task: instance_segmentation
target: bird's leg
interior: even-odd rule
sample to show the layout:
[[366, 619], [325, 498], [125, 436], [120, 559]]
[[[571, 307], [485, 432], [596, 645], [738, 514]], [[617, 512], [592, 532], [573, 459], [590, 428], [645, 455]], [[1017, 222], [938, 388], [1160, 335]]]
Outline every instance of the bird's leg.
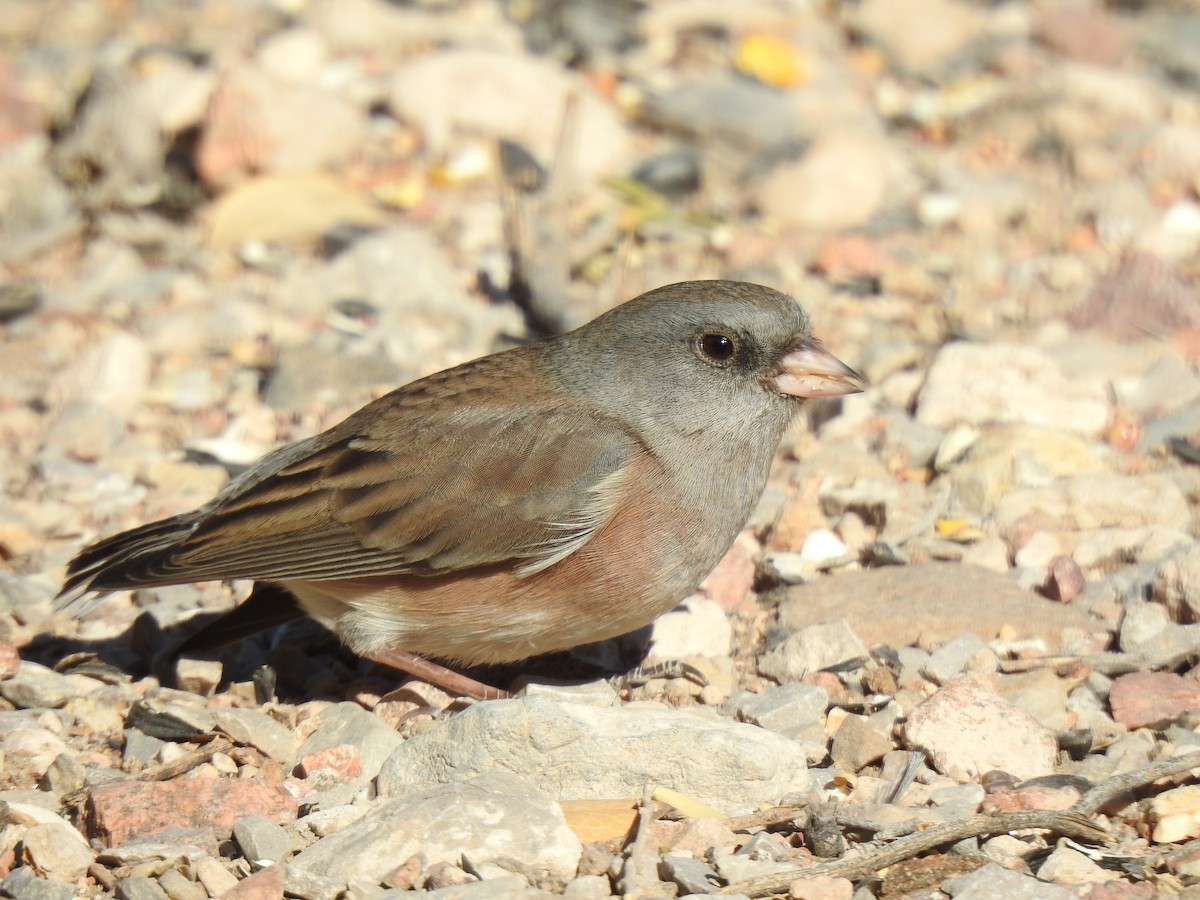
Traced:
[[403, 650], [393, 649], [385, 649], [371, 654], [368, 658], [383, 665], [403, 671], [458, 696], [463, 696], [478, 700], [506, 699], [511, 696], [508, 692], [485, 684], [444, 666]]

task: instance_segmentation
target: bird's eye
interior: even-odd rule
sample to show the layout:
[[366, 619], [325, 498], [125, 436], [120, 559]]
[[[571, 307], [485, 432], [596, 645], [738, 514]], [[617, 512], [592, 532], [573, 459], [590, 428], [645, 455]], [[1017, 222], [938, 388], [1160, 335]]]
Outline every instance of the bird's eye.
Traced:
[[697, 339], [697, 348], [701, 356], [711, 363], [719, 365], [727, 365], [736, 355], [738, 347], [734, 338], [728, 334], [714, 331], [702, 333]]

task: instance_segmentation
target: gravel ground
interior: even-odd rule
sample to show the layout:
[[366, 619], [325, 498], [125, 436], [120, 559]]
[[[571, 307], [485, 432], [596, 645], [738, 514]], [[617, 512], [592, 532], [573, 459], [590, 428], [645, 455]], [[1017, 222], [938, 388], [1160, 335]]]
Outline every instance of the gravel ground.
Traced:
[[[1200, 547], [1195, 526], [1200, 484], [1200, 3], [924, 0], [744, 3], [451, 0], [201, 0], [188, 4], [98, 0], [0, 0], [0, 894], [13, 898], [377, 897], [419, 890], [446, 898], [732, 895], [807, 898], [1134, 898], [1200, 894]], [[354, 658], [311, 622], [248, 639], [207, 660], [173, 660], [164, 651], [202, 617], [230, 607], [249, 585], [201, 584], [117, 594], [80, 621], [53, 612], [67, 560], [92, 539], [200, 504], [270, 447], [315, 433], [395, 384], [578, 323], [653, 286], [708, 276], [756, 281], [796, 295], [829, 348], [870, 378], [866, 393], [816, 405], [785, 442], [759, 511], [700, 592], [643, 633], [559, 656], [475, 673], [516, 696], [472, 705]]]

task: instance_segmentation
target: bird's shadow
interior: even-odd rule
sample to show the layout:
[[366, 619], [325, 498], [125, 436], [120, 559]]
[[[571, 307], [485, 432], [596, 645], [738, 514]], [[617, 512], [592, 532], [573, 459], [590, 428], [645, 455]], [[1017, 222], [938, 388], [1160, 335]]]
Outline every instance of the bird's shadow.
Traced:
[[[274, 699], [290, 702], [345, 696], [366, 681], [378, 682], [381, 689], [391, 680], [398, 687], [408, 675], [352, 654], [334, 634], [312, 619], [301, 619], [240, 639], [212, 651], [186, 654], [186, 658], [220, 661], [221, 675], [215, 690], [220, 692], [241, 681], [260, 683], [266, 666]], [[153, 675], [163, 686], [178, 687], [178, 648], [197, 632], [225, 616], [225, 611], [199, 613], [179, 622], [163, 625], [149, 609], [135, 617], [124, 631], [104, 639], [77, 639], [47, 631], [36, 634], [20, 651], [21, 658], [63, 672], [99, 675], [106, 672], [114, 678], [138, 680]], [[564, 682], [585, 682], [622, 673], [638, 665], [650, 640], [649, 625], [627, 635], [516, 663], [456, 669], [485, 684], [506, 687], [520, 676]]]

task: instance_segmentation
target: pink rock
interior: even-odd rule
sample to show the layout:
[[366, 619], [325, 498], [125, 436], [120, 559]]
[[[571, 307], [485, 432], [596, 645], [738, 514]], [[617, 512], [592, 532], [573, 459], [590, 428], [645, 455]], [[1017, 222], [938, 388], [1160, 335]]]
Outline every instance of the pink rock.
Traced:
[[86, 809], [88, 835], [101, 837], [108, 847], [116, 846], [133, 837], [157, 833], [173, 825], [209, 830], [219, 839], [229, 838], [235, 820], [251, 813], [265, 814], [280, 823], [293, 821], [297, 814], [297, 801], [281, 784], [249, 779], [178, 779], [167, 782], [148, 782], [132, 781], [98, 786], [91, 791]]
[[757, 541], [749, 534], [742, 534], [700, 586], [700, 592], [719, 605], [725, 612], [732, 612], [753, 603], [751, 592], [760, 548]]
[[1055, 768], [1057, 745], [1053, 734], [1027, 713], [1008, 702], [972, 676], [955, 678], [912, 710], [905, 727], [905, 736], [909, 748], [925, 750], [938, 770], [960, 782], [972, 782], [991, 769], [1000, 769], [1022, 779], [1051, 774]]
[[275, 900], [283, 896], [285, 881], [285, 866], [268, 866], [242, 880], [234, 887], [221, 895], [222, 900]]
[[304, 755], [299, 762], [299, 772], [305, 779], [318, 770], [327, 770], [344, 780], [362, 776], [362, 766], [361, 757], [357, 748], [349, 744], [338, 744]]
[[1162, 672], [1136, 672], [1120, 676], [1114, 680], [1109, 697], [1114, 719], [1131, 730], [1138, 728], [1150, 726], [1192, 710], [1200, 709], [1200, 683], [1172, 673]]

